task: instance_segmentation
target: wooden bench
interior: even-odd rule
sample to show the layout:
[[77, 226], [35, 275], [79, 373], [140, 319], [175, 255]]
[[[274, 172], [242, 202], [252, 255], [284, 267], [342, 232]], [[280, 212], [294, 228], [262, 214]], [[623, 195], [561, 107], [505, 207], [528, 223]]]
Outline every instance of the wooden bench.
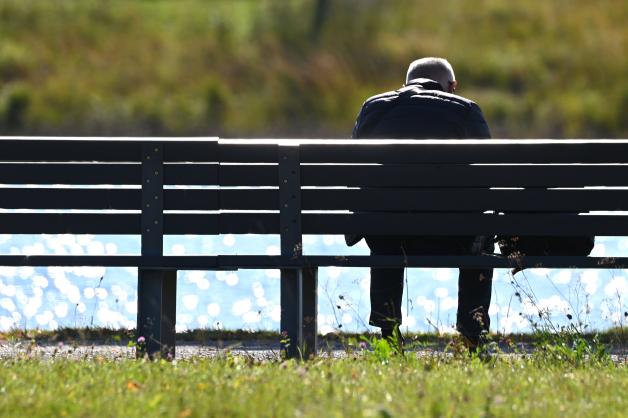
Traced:
[[[516, 260], [494, 255], [472, 256], [382, 256], [302, 255], [302, 234], [472, 235], [483, 234], [575, 236], [579, 235], [628, 236], [628, 215], [620, 212], [573, 216], [573, 212], [628, 211], [628, 140], [425, 140], [421, 141], [285, 140], [220, 140], [212, 138], [85, 138], [1, 137], [0, 142], [0, 184], [13, 186], [0, 188], [0, 234], [141, 234], [141, 255], [1, 255], [0, 266], [138, 266], [138, 335], [146, 337], [148, 354], [175, 352], [176, 270], [281, 269], [281, 328], [289, 337], [288, 355], [310, 355], [316, 347], [317, 290], [317, 268], [322, 266], [495, 267], [622, 268], [628, 265], [628, 258], [564, 257], [526, 257]], [[256, 255], [163, 256], [163, 237], [168, 234], [216, 235], [225, 234], [280, 234], [281, 252], [280, 256]], [[207, 186], [206, 188], [169, 188], [175, 186]]]

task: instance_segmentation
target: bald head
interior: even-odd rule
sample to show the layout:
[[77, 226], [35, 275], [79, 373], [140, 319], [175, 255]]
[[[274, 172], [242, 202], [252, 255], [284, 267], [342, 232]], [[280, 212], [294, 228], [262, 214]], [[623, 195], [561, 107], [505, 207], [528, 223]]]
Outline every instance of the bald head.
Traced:
[[408, 69], [406, 79], [406, 84], [414, 79], [421, 78], [427, 78], [438, 82], [446, 92], [454, 92], [456, 84], [455, 75], [451, 65], [445, 58], [429, 57], [418, 59], [411, 63]]

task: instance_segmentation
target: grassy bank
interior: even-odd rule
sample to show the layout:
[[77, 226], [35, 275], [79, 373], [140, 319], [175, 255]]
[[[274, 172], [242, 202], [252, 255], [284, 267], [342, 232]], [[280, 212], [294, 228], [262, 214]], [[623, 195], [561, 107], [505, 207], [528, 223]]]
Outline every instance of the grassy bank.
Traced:
[[625, 388], [628, 383], [628, 368], [611, 364], [593, 363], [574, 368], [558, 362], [546, 362], [541, 359], [504, 359], [488, 364], [475, 360], [440, 357], [417, 359], [392, 357], [383, 359], [370, 355], [359, 355], [343, 360], [319, 360], [307, 363], [282, 362], [260, 362], [244, 357], [227, 357], [217, 360], [197, 360], [155, 363], [132, 361], [9, 360], [0, 362], [0, 417], [16, 416], [145, 417], [222, 417], [226, 416], [381, 417], [403, 416], [424, 417], [624, 417], [628, 407]]
[[496, 137], [628, 137], [628, 56], [625, 52], [628, 40], [628, 4], [624, 1], [553, 0], [540, 2], [487, 0], [439, 0], [350, 0], [327, 2], [327, 8], [315, 7], [326, 2], [307, 0], [228, 1], [223, 0], [123, 0], [3, 0], [0, 4], [0, 134], [151, 135], [290, 136], [349, 136], [358, 107], [367, 96], [401, 85], [407, 63], [417, 56], [438, 55], [450, 57], [460, 81], [460, 94], [479, 101]]

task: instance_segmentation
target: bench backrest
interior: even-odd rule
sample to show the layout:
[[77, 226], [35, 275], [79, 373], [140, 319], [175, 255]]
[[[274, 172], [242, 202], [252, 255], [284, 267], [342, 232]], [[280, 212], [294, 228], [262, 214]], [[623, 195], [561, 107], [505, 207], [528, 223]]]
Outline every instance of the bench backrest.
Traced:
[[[0, 184], [13, 186], [0, 188], [0, 233], [21, 234], [57, 233], [90, 234], [141, 234], [143, 256], [161, 256], [164, 234], [202, 234], [240, 233], [281, 234], [283, 257], [299, 257], [302, 234], [378, 234], [445, 235], [506, 234], [529, 235], [628, 235], [628, 216], [620, 211], [628, 211], [628, 140], [420, 140], [359, 140], [218, 140], [214, 138], [0, 138]], [[573, 216], [574, 212], [615, 211], [587, 216]], [[39, 211], [26, 214], [22, 209]]]
[[[255, 199], [249, 199], [251, 191], [221, 190], [221, 209], [238, 210], [279, 210], [277, 194], [284, 188], [290, 196], [300, 192], [302, 229], [305, 234], [339, 234], [344, 233], [440, 235], [479, 234], [485, 233], [533, 235], [628, 235], [628, 218], [617, 213], [575, 217], [572, 213], [598, 211], [624, 211], [628, 209], [628, 185], [628, 141], [531, 141], [493, 140], [379, 141], [358, 141], [302, 141], [290, 151], [291, 162], [284, 162], [287, 168], [282, 172], [282, 160], [275, 166], [277, 151], [273, 141], [251, 153], [246, 152], [250, 145], [239, 141], [223, 141], [221, 158], [229, 163], [268, 164], [220, 166], [220, 186], [275, 186], [278, 179], [280, 191], [258, 190]], [[275, 216], [259, 217], [259, 232], [276, 228]], [[504, 214], [499, 216], [483, 214], [488, 211]], [[299, 178], [289, 177], [296, 168]], [[393, 216], [386, 212], [400, 212]]]

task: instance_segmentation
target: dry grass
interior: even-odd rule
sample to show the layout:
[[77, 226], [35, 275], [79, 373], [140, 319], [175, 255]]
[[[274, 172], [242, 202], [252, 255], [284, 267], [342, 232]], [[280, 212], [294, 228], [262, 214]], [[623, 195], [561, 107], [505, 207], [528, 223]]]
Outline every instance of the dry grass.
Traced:
[[188, 0], [184, 4], [164, 0], [112, 1], [80, 0], [5, 0], [0, 3], [0, 130], [5, 133], [31, 134], [285, 136], [349, 136], [358, 107], [367, 96], [399, 86], [409, 59], [426, 55], [447, 55], [457, 70], [461, 93], [480, 102], [497, 137], [628, 137], [628, 81], [627, 77], [628, 3], [620, 1], [555, 0], [540, 2], [485, 0], [480, 1], [348, 0], [332, 3], [330, 13], [318, 31], [314, 31], [314, 1]]

